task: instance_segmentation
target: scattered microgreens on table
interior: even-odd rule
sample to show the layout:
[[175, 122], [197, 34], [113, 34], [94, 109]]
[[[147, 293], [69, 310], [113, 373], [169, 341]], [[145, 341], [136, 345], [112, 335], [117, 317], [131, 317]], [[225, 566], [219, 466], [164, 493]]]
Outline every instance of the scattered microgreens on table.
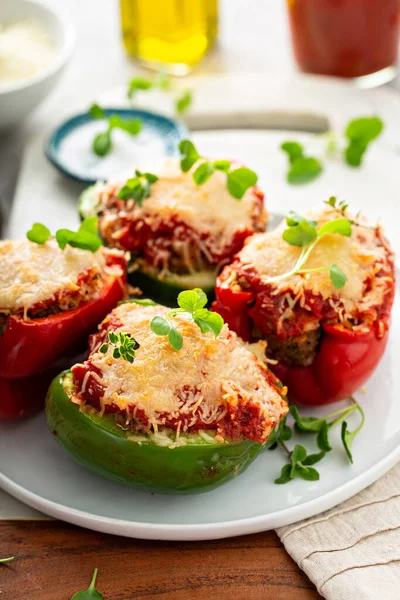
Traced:
[[[219, 314], [204, 308], [208, 300], [206, 294], [199, 288], [194, 289], [181, 292], [178, 296], [177, 301], [179, 308], [171, 309], [166, 316], [176, 317], [178, 314], [184, 318], [197, 324], [202, 333], [212, 332], [217, 337], [221, 330], [224, 323], [222, 318]], [[176, 327], [166, 318], [155, 316], [150, 323], [151, 330], [157, 335], [162, 336], [168, 336], [169, 343], [174, 350], [181, 350], [183, 343], [183, 337]]]
[[89, 113], [92, 118], [98, 120], [102, 119], [107, 121], [107, 129], [103, 132], [98, 133], [94, 138], [92, 144], [92, 151], [98, 156], [103, 157], [110, 153], [112, 149], [112, 131], [115, 129], [120, 129], [134, 136], [138, 135], [142, 129], [142, 122], [138, 119], [124, 119], [117, 114], [107, 115], [106, 111], [97, 104], [93, 104], [89, 109]]
[[[279, 477], [274, 482], [278, 484], [284, 484], [297, 477], [310, 481], [320, 480], [319, 472], [313, 466], [324, 458], [332, 449], [329, 439], [329, 431], [342, 421], [341, 438], [347, 457], [352, 464], [353, 458], [351, 449], [354, 439], [364, 425], [365, 417], [362, 407], [351, 397], [352, 404], [321, 418], [311, 417], [301, 417], [296, 406], [290, 406], [290, 412], [294, 420], [294, 430], [299, 434], [316, 434], [316, 441], [319, 452], [307, 455], [306, 447], [297, 443], [291, 451], [286, 444], [292, 437], [293, 431], [287, 424], [287, 415], [282, 419], [279, 425], [272, 433], [268, 441], [268, 449], [273, 450], [280, 446], [288, 456], [289, 462], [283, 466]], [[348, 425], [345, 419], [353, 413], [358, 411], [361, 417], [360, 425], [351, 433], [348, 429]]]
[[118, 198], [125, 200], [134, 199], [137, 205], [142, 206], [143, 200], [151, 195], [151, 185], [158, 181], [158, 177], [150, 172], [143, 173], [136, 169], [135, 173], [135, 177], [127, 180], [125, 185], [120, 190], [118, 193]]
[[[383, 121], [378, 117], [360, 117], [350, 121], [346, 127], [344, 134], [346, 142], [346, 146], [343, 151], [343, 159], [350, 167], [357, 167], [361, 166], [364, 155], [372, 141], [379, 137], [383, 129]], [[316, 179], [323, 171], [323, 165], [320, 159], [314, 157], [306, 156], [303, 145], [295, 141], [286, 141], [279, 147], [288, 155], [289, 163], [289, 169], [287, 175], [287, 181], [293, 185], [308, 183]], [[338, 145], [333, 132], [331, 131], [324, 134], [328, 138], [327, 156], [336, 156]]]
[[104, 600], [103, 596], [95, 587], [96, 580], [98, 572], [98, 568], [95, 568], [93, 574], [92, 579], [90, 585], [86, 590], [78, 592], [70, 599], [72, 600]]
[[11, 562], [14, 560], [14, 556], [10, 556], [12, 557], [2, 558], [0, 560], [0, 564], [3, 564]]
[[[159, 89], [168, 92], [174, 91], [174, 86], [171, 80], [166, 73], [161, 72], [151, 79], [139, 76], [134, 77], [129, 81], [127, 94], [130, 99], [134, 98], [137, 92], [142, 91], [148, 91], [152, 89]], [[184, 90], [175, 97], [175, 110], [177, 114], [182, 115], [188, 111], [193, 101], [192, 92], [189, 90]]]
[[104, 343], [99, 347], [99, 352], [105, 354], [107, 353], [110, 345], [114, 346], [112, 354], [115, 359], [121, 358], [132, 364], [135, 357], [135, 352], [141, 345], [134, 339], [130, 333], [119, 332], [117, 333], [112, 331], [108, 333], [109, 343]]
[[[336, 264], [310, 269], [303, 268], [315, 247], [326, 234], [338, 234], [343, 236], [350, 237], [352, 233], [352, 229], [350, 221], [345, 217], [340, 218], [325, 222], [319, 228], [317, 222], [305, 218], [290, 210], [285, 222], [289, 227], [283, 231], [282, 238], [291, 245], [303, 248], [297, 261], [291, 270], [285, 273], [269, 278], [266, 283], [275, 282], [297, 274], [305, 274], [325, 271], [329, 271], [331, 281], [334, 287], [340, 289], [346, 284], [347, 278], [345, 274]], [[334, 202], [332, 197], [328, 203]]]
[[256, 173], [249, 169], [244, 167], [232, 168], [232, 163], [228, 160], [216, 160], [211, 162], [199, 154], [193, 143], [189, 140], [182, 140], [179, 145], [179, 149], [181, 154], [181, 160], [180, 164], [183, 172], [187, 172], [192, 168], [195, 163], [199, 163], [193, 173], [193, 179], [196, 185], [200, 186], [207, 182], [216, 170], [222, 171], [227, 174], [227, 188], [230, 195], [239, 200], [242, 199], [247, 190], [255, 185], [259, 179]]
[[[98, 218], [95, 216], [85, 218], [76, 232], [68, 229], [60, 229], [56, 231], [55, 236], [57, 243], [62, 251], [68, 245], [72, 247], [96, 252], [102, 244], [102, 242], [98, 235]], [[41, 245], [45, 243], [52, 237], [49, 229], [44, 225], [40, 223], [34, 223], [32, 227], [27, 233], [27, 237], [30, 241]]]

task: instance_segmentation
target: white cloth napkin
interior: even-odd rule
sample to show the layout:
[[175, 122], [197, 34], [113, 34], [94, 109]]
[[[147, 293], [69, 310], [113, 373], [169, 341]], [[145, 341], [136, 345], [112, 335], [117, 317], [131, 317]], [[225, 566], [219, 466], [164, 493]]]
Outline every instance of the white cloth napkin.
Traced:
[[289, 526], [279, 528], [277, 532], [287, 551], [315, 585], [322, 596], [328, 600], [400, 600], [400, 462], [396, 467], [375, 483], [354, 497], [331, 510], [309, 519]]

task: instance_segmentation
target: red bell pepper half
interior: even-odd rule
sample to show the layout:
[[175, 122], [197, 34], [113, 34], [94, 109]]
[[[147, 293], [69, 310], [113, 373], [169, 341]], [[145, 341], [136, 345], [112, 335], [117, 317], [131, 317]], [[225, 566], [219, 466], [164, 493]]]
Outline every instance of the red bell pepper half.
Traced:
[[[376, 368], [386, 347], [388, 336], [388, 319], [379, 322], [385, 325], [383, 330], [376, 325], [367, 332], [348, 330], [342, 327], [322, 324], [322, 334], [319, 349], [311, 365], [302, 367], [281, 362], [275, 365], [269, 365], [274, 374], [288, 387], [288, 397], [290, 402], [301, 405], [315, 406], [327, 404], [341, 400], [351, 395], [364, 384]], [[216, 299], [212, 308], [221, 315], [230, 328], [246, 341], [252, 341], [252, 323], [248, 312], [255, 297], [255, 293], [229, 287], [228, 283], [218, 277], [216, 288]]]
[[37, 412], [44, 406], [46, 394], [53, 377], [57, 373], [52, 369], [46, 372], [20, 379], [10, 379], [0, 378], [0, 420], [9, 420], [21, 418], [29, 416]]
[[14, 379], [27, 377], [48, 369], [63, 356], [77, 354], [86, 345], [88, 336], [125, 295], [125, 275], [109, 276], [98, 298], [82, 304], [75, 309], [65, 311], [47, 317], [28, 320], [13, 315], [8, 317], [5, 330], [0, 339], [0, 378]]

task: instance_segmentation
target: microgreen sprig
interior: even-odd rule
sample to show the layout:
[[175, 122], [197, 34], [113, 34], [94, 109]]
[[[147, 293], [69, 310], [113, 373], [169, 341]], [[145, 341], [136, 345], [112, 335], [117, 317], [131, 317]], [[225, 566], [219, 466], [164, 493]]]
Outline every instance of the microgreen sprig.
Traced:
[[97, 104], [93, 104], [89, 109], [89, 113], [92, 118], [97, 120], [102, 119], [107, 121], [107, 129], [103, 132], [98, 133], [94, 138], [92, 144], [92, 149], [95, 154], [101, 157], [103, 157], [110, 153], [112, 149], [112, 131], [115, 129], [120, 129], [134, 136], [138, 135], [142, 128], [142, 122], [138, 119], [123, 119], [117, 114], [107, 115], [104, 109]]
[[[85, 218], [76, 232], [68, 229], [60, 229], [56, 231], [55, 238], [61, 250], [64, 250], [67, 245], [72, 247], [96, 252], [102, 244], [102, 242], [98, 235], [98, 218], [95, 216]], [[27, 238], [32, 242], [42, 245], [48, 241], [51, 237], [51, 232], [46, 226], [40, 223], [34, 223], [32, 227], [27, 233]]]
[[118, 332], [110, 331], [108, 334], [109, 343], [103, 343], [98, 350], [105, 355], [108, 351], [110, 345], [114, 346], [112, 354], [114, 359], [122, 358], [128, 362], [133, 363], [135, 356], [135, 352], [140, 346], [138, 342], [134, 339], [130, 333]]
[[3, 564], [11, 562], [14, 560], [14, 556], [9, 557], [0, 559], [0, 564]]
[[247, 190], [255, 185], [259, 179], [256, 173], [249, 169], [244, 167], [240, 167], [232, 169], [232, 165], [231, 161], [225, 160], [216, 160], [211, 162], [199, 154], [193, 143], [189, 140], [182, 140], [179, 145], [179, 149], [181, 154], [181, 168], [183, 172], [188, 172], [196, 162], [200, 162], [193, 173], [193, 179], [196, 184], [200, 186], [207, 182], [216, 170], [224, 171], [227, 175], [227, 188], [230, 195], [239, 200], [242, 199]]
[[[127, 92], [128, 98], [132, 99], [138, 91], [148, 91], [152, 89], [160, 89], [164, 91], [173, 91], [174, 87], [171, 80], [166, 73], [162, 72], [151, 79], [138, 76], [131, 79], [128, 84], [128, 90]], [[175, 97], [175, 110], [177, 114], [181, 115], [188, 111], [193, 101], [192, 92], [189, 90], [184, 90]]]
[[72, 600], [104, 600], [103, 596], [95, 587], [96, 580], [98, 572], [98, 568], [95, 568], [93, 574], [92, 579], [90, 585], [86, 590], [78, 592], [70, 599]]
[[289, 162], [289, 169], [287, 175], [287, 180], [290, 184], [295, 185], [308, 183], [317, 178], [323, 171], [323, 167], [321, 163], [317, 158], [305, 156], [303, 146], [297, 142], [291, 141], [281, 143], [281, 149], [288, 154]]
[[135, 173], [135, 177], [127, 180], [126, 184], [122, 187], [118, 193], [118, 197], [123, 200], [134, 199], [137, 205], [142, 206], [143, 200], [151, 195], [151, 185], [158, 181], [158, 177], [150, 172], [143, 173], [136, 169]]
[[[348, 460], [353, 463], [351, 448], [354, 439], [364, 425], [365, 417], [362, 407], [351, 397], [352, 404], [327, 415], [321, 418], [301, 416], [296, 406], [290, 406], [290, 412], [294, 420], [294, 430], [299, 434], [315, 434], [319, 453], [307, 454], [305, 447], [297, 443], [292, 451], [287, 447], [286, 442], [292, 438], [293, 431], [287, 424], [287, 417], [281, 420], [280, 424], [271, 434], [268, 441], [268, 449], [273, 450], [278, 446], [282, 448], [288, 456], [289, 462], [282, 467], [280, 476], [274, 482], [278, 484], [284, 484], [297, 477], [313, 481], [319, 479], [319, 473], [312, 466], [324, 459], [325, 455], [332, 450], [329, 438], [329, 431], [342, 421], [341, 438]], [[353, 413], [359, 411], [362, 420], [359, 425], [353, 432], [349, 431], [346, 419]]]
[[383, 121], [378, 117], [362, 117], [350, 121], [345, 130], [345, 136], [348, 141], [347, 146], [344, 151], [344, 158], [347, 164], [353, 167], [359, 167], [362, 163], [363, 157], [370, 143], [380, 135], [383, 129]]
[[324, 267], [320, 267], [312, 269], [303, 269], [317, 243], [328, 233], [332, 233], [350, 237], [352, 233], [352, 229], [350, 221], [344, 217], [325, 222], [319, 228], [317, 222], [305, 218], [292, 211], [290, 211], [286, 221], [288, 228], [283, 231], [282, 238], [291, 245], [302, 248], [300, 255], [292, 269], [285, 273], [269, 278], [266, 283], [276, 282], [291, 276], [298, 274], [304, 274], [316, 272], [329, 271], [331, 281], [334, 287], [341, 289], [346, 284], [347, 278], [345, 274], [338, 266], [334, 264]]
[[[212, 332], [216, 338], [218, 336], [224, 323], [222, 318], [219, 314], [204, 308], [208, 300], [206, 294], [199, 288], [194, 289], [181, 292], [178, 296], [177, 301], [179, 308], [170, 310], [166, 316], [170, 316], [174, 317], [179, 314], [186, 319], [192, 321], [197, 324], [202, 333]], [[183, 344], [183, 340], [182, 336], [175, 326], [168, 320], [162, 317], [157, 316], [152, 319], [150, 325], [151, 329], [156, 335], [163, 336], [168, 336], [168, 340], [172, 348], [176, 350], [180, 350]]]

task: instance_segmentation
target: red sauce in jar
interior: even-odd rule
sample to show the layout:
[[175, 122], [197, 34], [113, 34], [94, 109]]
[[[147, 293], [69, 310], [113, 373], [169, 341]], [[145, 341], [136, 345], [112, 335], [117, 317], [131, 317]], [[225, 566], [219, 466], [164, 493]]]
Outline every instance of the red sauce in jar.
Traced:
[[346, 77], [359, 77], [379, 71], [395, 64], [398, 51], [400, 19], [400, 0], [287, 0], [295, 58], [301, 70], [312, 73]]

